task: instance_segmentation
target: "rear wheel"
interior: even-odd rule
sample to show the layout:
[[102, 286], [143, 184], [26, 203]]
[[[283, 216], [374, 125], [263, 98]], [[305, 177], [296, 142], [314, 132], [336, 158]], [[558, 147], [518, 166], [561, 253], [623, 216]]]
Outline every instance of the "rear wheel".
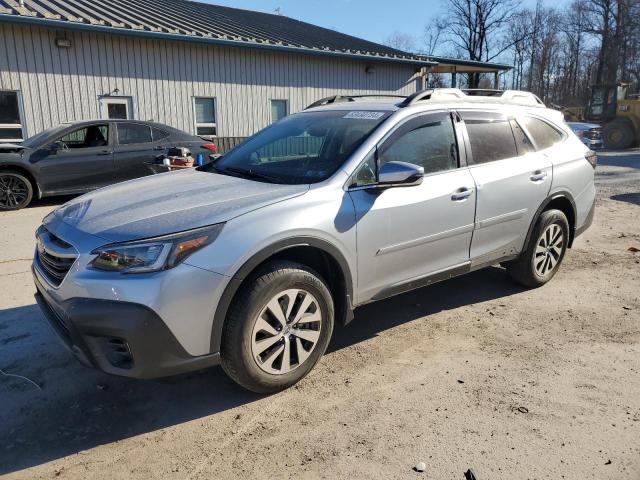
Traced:
[[323, 280], [314, 272], [303, 265], [290, 262], [273, 262], [249, 279], [233, 303], [224, 326], [221, 350], [221, 361], [223, 369], [235, 381], [247, 389], [259, 393], [271, 393], [287, 388], [300, 380], [314, 367], [326, 350], [333, 328], [334, 314], [332, 297]]
[[629, 121], [622, 119], [616, 119], [606, 124], [603, 129], [603, 139], [605, 147], [613, 149], [625, 149], [630, 147], [633, 145], [635, 138], [634, 129], [632, 125]]
[[534, 228], [528, 244], [525, 249], [517, 259], [510, 262], [506, 265], [508, 274], [517, 282], [528, 287], [539, 287], [550, 281], [556, 273], [564, 257], [568, 245], [569, 235], [569, 226], [566, 216], [562, 211], [553, 209], [543, 212], [538, 219]]
[[2, 171], [0, 174], [0, 210], [17, 210], [25, 207], [31, 202], [33, 195], [33, 188], [30, 181], [25, 176], [18, 172], [14, 171]]

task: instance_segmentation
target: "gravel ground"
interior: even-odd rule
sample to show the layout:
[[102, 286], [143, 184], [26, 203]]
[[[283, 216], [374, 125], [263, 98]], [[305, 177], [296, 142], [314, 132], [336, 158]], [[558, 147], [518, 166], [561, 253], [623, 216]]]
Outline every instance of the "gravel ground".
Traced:
[[[329, 352], [313, 373], [293, 389], [268, 397], [247, 393], [226, 379], [220, 368], [152, 382], [116, 378], [82, 367], [66, 353], [46, 325], [34, 302], [29, 268], [34, 231], [43, 216], [61, 201], [43, 202], [22, 212], [0, 213], [0, 370], [30, 377], [41, 389], [20, 378], [0, 376], [0, 474], [13, 479], [56, 478], [195, 478], [385, 478], [463, 479], [465, 470], [472, 468], [479, 479], [640, 479], [640, 254], [627, 249], [640, 247], [640, 151], [602, 154], [597, 173], [599, 196], [594, 226], [575, 242], [555, 280], [543, 288], [527, 291], [512, 284], [497, 266], [361, 308], [352, 324], [336, 331]], [[412, 471], [419, 460], [427, 464], [424, 474]]]

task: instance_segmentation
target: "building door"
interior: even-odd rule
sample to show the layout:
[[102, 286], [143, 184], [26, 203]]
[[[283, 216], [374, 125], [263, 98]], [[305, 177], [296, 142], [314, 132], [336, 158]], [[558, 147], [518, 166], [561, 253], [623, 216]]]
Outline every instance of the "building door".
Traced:
[[132, 101], [131, 97], [123, 97], [105, 96], [100, 98], [100, 106], [101, 118], [117, 120], [121, 120], [132, 119]]

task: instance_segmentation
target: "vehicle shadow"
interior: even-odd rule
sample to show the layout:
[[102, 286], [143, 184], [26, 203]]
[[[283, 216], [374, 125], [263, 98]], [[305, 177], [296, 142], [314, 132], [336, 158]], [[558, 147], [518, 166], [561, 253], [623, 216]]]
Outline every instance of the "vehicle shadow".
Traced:
[[[24, 380], [0, 376], [0, 439], [0, 475], [35, 466], [99, 446], [223, 412], [238, 406], [260, 400], [263, 396], [250, 393], [235, 385], [219, 368], [158, 380], [143, 381], [110, 376], [81, 366], [57, 343], [36, 306], [30, 305], [0, 312], [0, 369], [30, 377], [42, 387], [42, 392]], [[329, 354], [379, 335], [383, 331], [437, 312], [473, 303], [509, 296], [522, 290], [506, 279], [504, 271], [499, 268], [490, 268], [359, 308], [355, 320], [345, 327], [336, 328], [329, 350]]]
[[59, 196], [47, 197], [40, 199], [35, 199], [25, 208], [33, 208], [49, 206], [56, 206], [61, 205], [80, 195], [65, 195], [63, 196]]
[[607, 151], [598, 153], [598, 165], [606, 166], [621, 167], [640, 169], [640, 150], [634, 150]]
[[625, 202], [637, 205], [640, 205], [640, 192], [635, 192], [633, 193], [627, 193], [612, 195], [610, 198], [617, 201]]
[[450, 310], [466, 305], [507, 297], [525, 290], [507, 278], [504, 268], [491, 267], [409, 292], [361, 307], [356, 310], [354, 320], [344, 328], [338, 328], [334, 333], [327, 352], [332, 352], [372, 338], [384, 331], [414, 320], [443, 311]]

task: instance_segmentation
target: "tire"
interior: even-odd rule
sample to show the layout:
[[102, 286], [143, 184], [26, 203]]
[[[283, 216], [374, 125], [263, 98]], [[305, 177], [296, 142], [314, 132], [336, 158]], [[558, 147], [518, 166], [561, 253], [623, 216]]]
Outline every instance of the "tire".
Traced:
[[4, 170], [0, 172], [0, 211], [18, 210], [28, 206], [33, 197], [33, 187], [29, 179], [19, 172], [11, 170]]
[[221, 364], [228, 376], [244, 388], [257, 393], [273, 393], [290, 387], [306, 376], [318, 362], [326, 350], [332, 333], [334, 322], [334, 307], [331, 293], [319, 275], [304, 265], [285, 261], [277, 261], [266, 265], [244, 283], [241, 290], [232, 303], [223, 328], [221, 348]]
[[629, 121], [621, 119], [616, 119], [606, 124], [603, 128], [603, 140], [605, 147], [612, 149], [625, 149], [631, 147], [635, 140], [635, 135], [633, 126]]
[[521, 285], [532, 288], [540, 287], [550, 281], [559, 269], [567, 249], [569, 237], [569, 223], [564, 213], [559, 210], [551, 209], [543, 212], [537, 220], [528, 244], [519, 257], [506, 265], [507, 272], [512, 279]]

